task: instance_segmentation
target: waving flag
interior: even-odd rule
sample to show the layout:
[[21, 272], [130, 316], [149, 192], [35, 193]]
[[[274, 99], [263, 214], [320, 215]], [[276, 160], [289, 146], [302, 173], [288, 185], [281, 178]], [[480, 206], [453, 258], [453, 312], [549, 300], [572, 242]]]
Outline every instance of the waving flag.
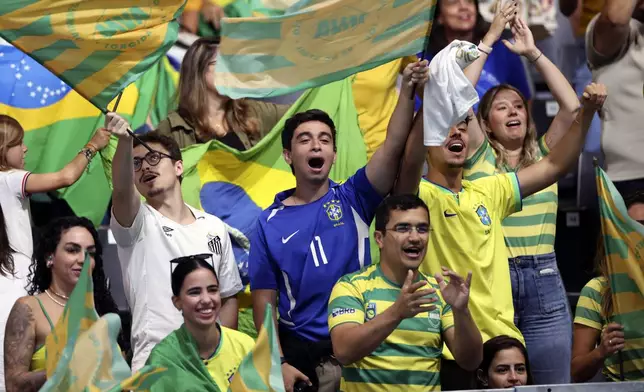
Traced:
[[[100, 111], [52, 73], [24, 53], [0, 39], [0, 113], [9, 115], [17, 119], [25, 130], [25, 143], [29, 149], [26, 158], [26, 169], [35, 172], [51, 172], [59, 170], [76, 156], [78, 152], [90, 139], [95, 130], [103, 125], [104, 119]], [[168, 58], [164, 57], [138, 80], [125, 89], [118, 110], [136, 128], [148, 124], [151, 128], [166, 117], [178, 80], [178, 73], [170, 64]], [[96, 225], [101, 222], [110, 199], [111, 191], [99, 159], [94, 159], [79, 181], [70, 187], [59, 191], [59, 195], [66, 201], [77, 215], [89, 217]]]
[[[642, 379], [641, 362], [644, 358], [644, 226], [629, 217], [623, 199], [605, 173], [601, 168], [596, 167], [596, 176], [599, 199], [602, 232], [606, 255], [610, 286], [612, 291], [613, 315], [611, 321], [621, 324], [624, 328], [625, 340], [625, 348], [617, 358], [621, 358], [624, 379], [629, 380]], [[617, 365], [618, 359], [614, 356], [607, 360], [607, 365]]]
[[247, 97], [271, 97], [322, 85], [377, 66], [397, 58], [421, 52], [431, 25], [435, 8], [435, 0], [303, 0], [295, 4], [282, 16], [247, 18], [224, 18], [222, 22], [222, 43], [219, 48], [215, 77], [216, 88], [223, 94], [234, 98]]
[[116, 340], [121, 326], [119, 316], [110, 313], [99, 319], [94, 306], [94, 297], [89, 255], [86, 255], [85, 262], [79, 279], [53, 331], [46, 339], [46, 365], [47, 381], [40, 391], [44, 392], [63, 391], [70, 392], [93, 391], [115, 392], [125, 390], [148, 391], [150, 387], [166, 369], [150, 367], [145, 367], [133, 375], [121, 353]]
[[264, 316], [264, 323], [260, 331], [254, 348], [242, 361], [232, 379], [228, 391], [231, 392], [284, 392], [285, 390], [281, 368], [281, 364], [277, 334], [272, 314], [272, 307], [267, 303]]
[[175, 42], [178, 32], [178, 24], [175, 19], [180, 13], [185, 0], [142, 0], [135, 2], [128, 0], [3, 0], [0, 9], [0, 35], [15, 46], [34, 58], [97, 107], [104, 108], [116, 95], [133, 82], [160, 59]]

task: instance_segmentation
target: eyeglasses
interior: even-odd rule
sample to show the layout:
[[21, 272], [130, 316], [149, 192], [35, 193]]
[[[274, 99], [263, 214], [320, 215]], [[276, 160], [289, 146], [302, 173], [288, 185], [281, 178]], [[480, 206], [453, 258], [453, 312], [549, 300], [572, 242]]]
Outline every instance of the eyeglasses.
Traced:
[[174, 271], [178, 265], [184, 262], [194, 260], [201, 260], [209, 264], [214, 268], [214, 264], [213, 255], [209, 253], [205, 253], [203, 254], [199, 254], [195, 255], [185, 256], [173, 259], [170, 262], [170, 266], [171, 276]]
[[396, 225], [392, 228], [385, 228], [385, 230], [391, 231], [395, 231], [396, 233], [405, 234], [411, 234], [414, 229], [419, 234], [427, 234], [429, 231], [429, 224], [422, 224], [414, 225], [402, 223]]
[[174, 159], [171, 156], [162, 152], [152, 150], [146, 154], [143, 158], [139, 157], [134, 157], [133, 160], [134, 171], [137, 172], [141, 170], [143, 161], [144, 159], [150, 166], [154, 166], [158, 165], [162, 158], [168, 158], [172, 160]]

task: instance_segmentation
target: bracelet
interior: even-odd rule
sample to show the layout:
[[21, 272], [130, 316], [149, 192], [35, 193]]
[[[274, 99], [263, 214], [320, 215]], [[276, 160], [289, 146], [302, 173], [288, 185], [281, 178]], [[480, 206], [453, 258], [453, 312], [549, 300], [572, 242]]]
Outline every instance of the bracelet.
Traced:
[[280, 357], [280, 363], [282, 364], [287, 363], [286, 358], [284, 357]]
[[91, 162], [91, 161], [95, 155], [95, 153], [88, 147], [84, 147], [84, 148], [80, 150], [78, 154], [81, 154], [87, 159], [88, 163]]
[[540, 51], [539, 55], [533, 60], [529, 60], [531, 64], [533, 64], [540, 59], [543, 54], [544, 53]]
[[89, 141], [86, 145], [86, 148], [89, 148], [95, 154], [99, 151], [98, 147], [92, 143], [90, 142]]
[[484, 53], [489, 56], [491, 53], [493, 49], [492, 47], [488, 46], [484, 43], [481, 41], [480, 41], [478, 46], [477, 47], [478, 50]]

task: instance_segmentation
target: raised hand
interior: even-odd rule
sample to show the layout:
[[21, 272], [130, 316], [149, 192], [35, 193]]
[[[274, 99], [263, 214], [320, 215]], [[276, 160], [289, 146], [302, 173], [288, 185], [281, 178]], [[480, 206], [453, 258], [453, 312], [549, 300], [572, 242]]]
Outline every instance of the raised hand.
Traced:
[[[455, 310], [466, 310], [468, 305], [472, 273], [468, 272], [467, 278], [465, 280], [460, 276], [454, 272], [442, 266], [442, 274], [435, 274], [435, 277], [439, 285], [441, 293], [446, 303], [450, 305]], [[449, 283], [446, 282], [443, 276], [449, 277]]]
[[112, 134], [120, 138], [127, 138], [131, 136], [127, 131], [130, 127], [127, 121], [117, 114], [113, 112], [106, 113], [105, 122], [105, 128]]
[[90, 141], [91, 144], [96, 147], [99, 151], [105, 148], [109, 143], [111, 133], [105, 128], [98, 128]]
[[416, 84], [420, 86], [424, 85], [427, 81], [429, 77], [429, 63], [427, 60], [423, 60], [408, 64], [403, 71], [403, 83], [410, 87]]
[[207, 0], [202, 7], [201, 12], [205, 20], [213, 25], [215, 29], [220, 30], [221, 26], [221, 18], [225, 17], [224, 10], [220, 5], [214, 4]]
[[490, 27], [483, 40], [484, 43], [491, 46], [499, 40], [507, 24], [515, 19], [518, 13], [518, 4], [516, 0], [507, 3], [505, 6], [497, 8], [497, 12], [492, 22]]
[[605, 85], [597, 83], [590, 83], [585, 89], [582, 95], [582, 104], [584, 109], [592, 111], [599, 111], [602, 107], [607, 97], [607, 90]]
[[536, 47], [533, 35], [531, 31], [523, 19], [517, 17], [511, 24], [511, 30], [513, 34], [513, 41], [503, 40], [504, 45], [511, 51], [516, 54], [527, 57], [532, 62], [536, 60], [541, 53]]
[[[425, 281], [420, 281], [412, 284], [415, 274], [412, 270], [409, 270], [407, 276], [397, 300], [392, 306], [400, 320], [413, 317], [420, 313], [434, 310], [436, 306], [431, 304], [437, 300], [436, 296], [434, 295], [436, 290], [432, 288], [428, 289], [419, 289], [428, 283]], [[431, 294], [431, 298], [425, 298]]]
[[624, 335], [623, 331], [623, 327], [619, 324], [615, 323], [610, 323], [602, 330], [601, 337], [601, 341], [599, 347], [598, 347], [603, 358], [607, 358], [611, 356], [617, 352], [624, 349], [625, 345]]

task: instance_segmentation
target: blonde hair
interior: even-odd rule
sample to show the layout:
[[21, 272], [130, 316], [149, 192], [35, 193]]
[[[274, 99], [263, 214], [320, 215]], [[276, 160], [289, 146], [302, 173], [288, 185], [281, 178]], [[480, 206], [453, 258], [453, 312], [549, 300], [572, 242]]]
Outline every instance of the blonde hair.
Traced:
[[0, 114], [0, 171], [6, 171], [12, 169], [7, 160], [7, 153], [8, 149], [21, 144], [24, 137], [24, 130], [18, 121], [11, 116]]
[[[208, 87], [204, 75], [216, 53], [219, 42], [218, 38], [206, 37], [197, 40], [191, 45], [185, 55], [181, 66], [179, 84], [177, 91], [178, 105], [178, 114], [194, 127], [199, 138], [206, 140], [211, 138], [215, 131], [209, 126], [208, 115]], [[246, 134], [250, 137], [259, 135], [259, 121], [251, 115], [249, 104], [246, 99], [228, 99], [224, 107], [225, 113], [224, 118], [229, 131], [235, 130]]]
[[537, 140], [537, 133], [529, 111], [527, 101], [523, 94], [516, 88], [507, 84], [500, 84], [487, 91], [481, 100], [477, 114], [477, 118], [481, 126], [485, 128], [485, 133], [490, 144], [496, 153], [496, 167], [504, 172], [509, 165], [508, 157], [505, 149], [499, 141], [495, 138], [493, 133], [489, 128], [489, 116], [496, 96], [502, 91], [508, 90], [516, 92], [523, 102], [527, 115], [526, 134], [523, 141], [523, 147], [519, 161], [516, 170], [529, 166], [539, 160], [539, 148]]

